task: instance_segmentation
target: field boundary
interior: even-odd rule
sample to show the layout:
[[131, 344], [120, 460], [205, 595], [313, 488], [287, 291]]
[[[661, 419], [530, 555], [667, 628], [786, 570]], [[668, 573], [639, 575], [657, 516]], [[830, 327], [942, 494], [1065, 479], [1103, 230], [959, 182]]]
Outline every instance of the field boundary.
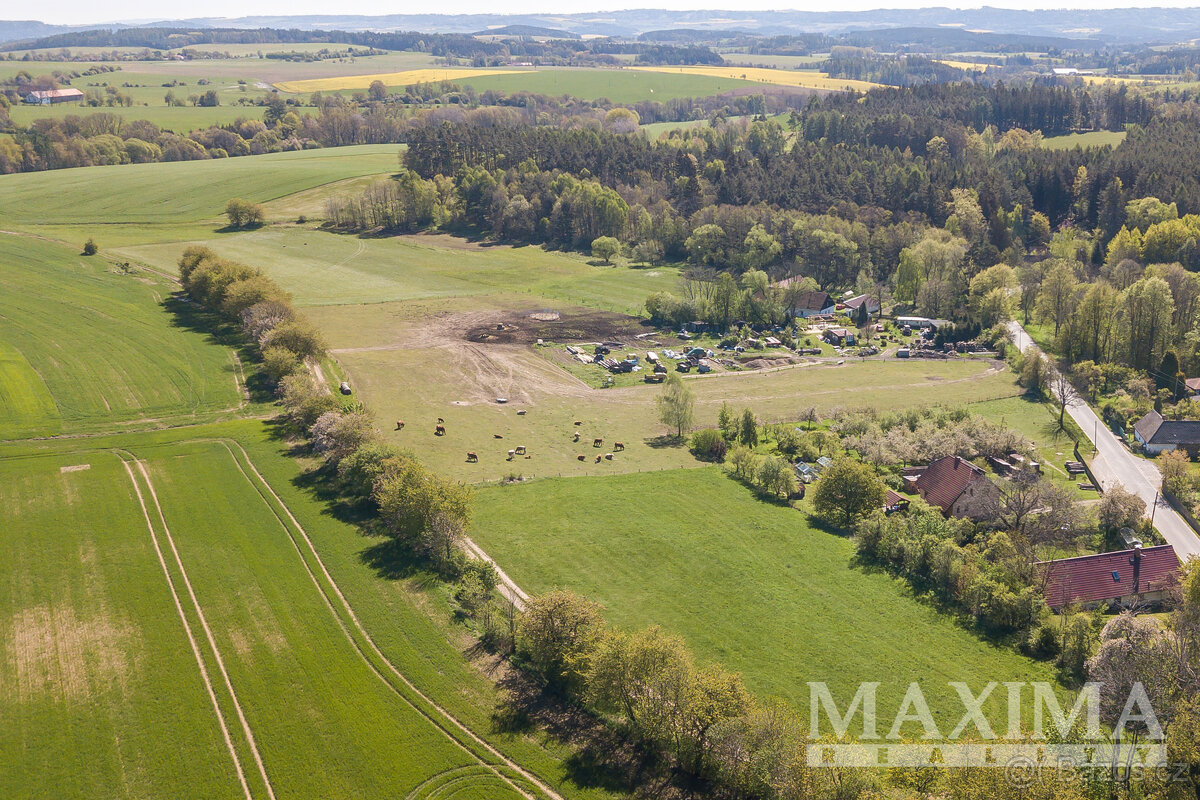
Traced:
[[[386, 656], [366, 630], [324, 563], [307, 533], [286, 504], [263, 477], [242, 445], [235, 440], [216, 439], [226, 449], [245, 479], [258, 492], [288, 535], [316, 587], [342, 630], [368, 666], [388, 687], [444, 734], [527, 800], [536, 799], [500, 770], [501, 766], [511, 770], [552, 800], [564, 799], [540, 779], [500, 752], [452, 714], [418, 689]], [[326, 588], [322, 585], [290, 528], [264, 493], [264, 489], [275, 501], [299, 534], [345, 613], [369, 649], [406, 688], [429, 707], [423, 709], [383, 675], [347, 627], [345, 621], [335, 608]], [[450, 731], [446, 724], [458, 730], [500, 763], [490, 763]], [[257, 480], [251, 479], [230, 444], [236, 447]]]
[[188, 622], [149, 515], [141, 489], [127, 460], [118, 454], [133, 486], [170, 592], [199, 669], [202, 680], [210, 699], [240, 783], [247, 800], [253, 800], [246, 778], [223, 713], [220, 708], [211, 679], [191, 627]]

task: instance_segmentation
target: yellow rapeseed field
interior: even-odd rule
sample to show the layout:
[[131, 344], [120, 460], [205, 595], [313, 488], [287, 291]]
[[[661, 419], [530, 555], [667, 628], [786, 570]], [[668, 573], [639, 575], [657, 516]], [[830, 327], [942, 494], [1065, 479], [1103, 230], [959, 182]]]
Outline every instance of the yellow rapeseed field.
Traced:
[[989, 68], [993, 68], [998, 65], [978, 62], [951, 60], [935, 59], [936, 62], [950, 67], [970, 71], [985, 71]]
[[449, 81], [484, 76], [511, 74], [522, 70], [495, 69], [437, 68], [428, 68], [389, 73], [370, 74], [278, 82], [274, 86], [282, 92], [293, 93], [306, 93], [318, 91], [335, 91], [351, 89], [367, 89], [373, 81], [378, 80], [390, 87], [408, 86], [419, 83]]
[[849, 90], [865, 91], [880, 87], [875, 83], [850, 79], [830, 78], [826, 73], [804, 70], [786, 70], [750, 67], [668, 66], [632, 67], [632, 69], [651, 72], [698, 75], [729, 79], [737, 79], [770, 84], [840, 91]]

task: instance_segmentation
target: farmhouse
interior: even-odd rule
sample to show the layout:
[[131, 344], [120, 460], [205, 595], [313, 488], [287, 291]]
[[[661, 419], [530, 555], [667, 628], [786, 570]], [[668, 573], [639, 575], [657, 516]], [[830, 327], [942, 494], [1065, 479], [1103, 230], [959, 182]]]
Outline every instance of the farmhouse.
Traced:
[[68, 102], [81, 102], [84, 98], [84, 93], [76, 88], [67, 88], [63, 89], [32, 91], [25, 96], [24, 102], [28, 104], [49, 105]]
[[1159, 412], [1152, 410], [1137, 422], [1134, 426], [1135, 437], [1147, 455], [1155, 455], [1168, 451], [1179, 449], [1187, 451], [1190, 456], [1195, 457], [1200, 450], [1200, 421], [1189, 420], [1183, 421], [1166, 421]]
[[986, 518], [998, 497], [999, 490], [986, 475], [983, 470], [958, 456], [948, 456], [931, 463], [911, 480], [921, 497], [928, 503], [941, 509], [946, 516], [964, 517], [977, 520]]
[[1049, 606], [1056, 609], [1075, 603], [1087, 606], [1110, 602], [1128, 605], [1136, 601], [1151, 602], [1161, 600], [1177, 579], [1179, 561], [1171, 544], [1143, 549], [1140, 544], [1127, 550], [1037, 563], [1037, 567], [1044, 572], [1044, 595]]
[[819, 291], [808, 291], [799, 296], [796, 303], [796, 316], [802, 318], [832, 314], [837, 306], [827, 292]]
[[864, 305], [866, 306], [868, 314], [873, 315], [880, 313], [880, 303], [876, 297], [868, 295], [859, 295], [844, 301], [845, 307], [852, 312], [857, 312], [860, 307]]

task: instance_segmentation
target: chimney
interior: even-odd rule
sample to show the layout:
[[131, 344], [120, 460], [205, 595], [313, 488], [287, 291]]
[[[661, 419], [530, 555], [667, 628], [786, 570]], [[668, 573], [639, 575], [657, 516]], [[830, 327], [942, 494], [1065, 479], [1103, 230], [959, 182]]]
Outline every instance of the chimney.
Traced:
[[1135, 594], [1140, 594], [1140, 566], [1142, 559], [1142, 545], [1139, 543], [1134, 546], [1131, 560], [1133, 564], [1133, 582]]

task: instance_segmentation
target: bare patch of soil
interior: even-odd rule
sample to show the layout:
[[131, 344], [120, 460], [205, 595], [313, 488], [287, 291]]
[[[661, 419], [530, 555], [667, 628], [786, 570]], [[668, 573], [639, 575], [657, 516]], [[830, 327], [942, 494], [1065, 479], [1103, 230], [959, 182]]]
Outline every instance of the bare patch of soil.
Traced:
[[73, 607], [44, 605], [21, 610], [11, 618], [4, 645], [16, 679], [14, 693], [18, 700], [29, 700], [45, 695], [68, 701], [89, 697], [94, 689], [125, 684], [130, 666], [126, 650], [134, 633], [128, 625], [101, 612], [89, 619], [79, 619]]
[[648, 330], [643, 320], [625, 315], [595, 310], [557, 311], [558, 319], [547, 319], [553, 315], [543, 308], [524, 312], [494, 311], [460, 315], [465, 328], [462, 333], [464, 339], [473, 343], [518, 344], [534, 344], [538, 339], [558, 341], [604, 341], [629, 339]]

